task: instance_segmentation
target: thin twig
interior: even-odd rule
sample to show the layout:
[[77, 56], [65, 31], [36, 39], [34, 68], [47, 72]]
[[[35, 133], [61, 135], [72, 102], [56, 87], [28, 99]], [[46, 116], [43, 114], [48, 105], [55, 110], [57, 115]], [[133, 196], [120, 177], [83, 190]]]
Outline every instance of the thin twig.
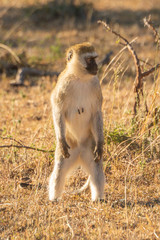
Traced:
[[46, 150], [34, 147], [32, 147], [24, 145], [23, 146], [19, 145], [9, 144], [11, 145], [0, 145], [0, 148], [10, 148], [14, 147], [17, 148], [22, 148], [34, 150], [43, 152], [48, 153], [46, 152], [51, 153], [55, 152], [53, 151], [55, 150]]
[[[104, 72], [105, 74], [104, 73], [100, 81], [102, 84], [104, 79], [107, 75], [107, 71], [113, 62], [118, 58], [118, 60], [120, 59], [118, 57], [120, 56], [121, 58], [121, 54], [126, 48], [127, 50], [127, 46], [126, 46], [122, 48], [112, 59], [107, 66]], [[134, 39], [130, 42], [131, 43], [135, 42], [137, 38]]]
[[[137, 115], [137, 107], [140, 107], [140, 95], [144, 96], [143, 95], [143, 78], [147, 76], [152, 73], [159, 68], [160, 68], [160, 64], [158, 64], [150, 69], [150, 70], [143, 72], [142, 71], [140, 64], [140, 60], [138, 57], [136, 52], [130, 42], [124, 37], [115, 31], [106, 23], [102, 21], [98, 21], [98, 23], [102, 24], [105, 28], [106, 29], [124, 41], [126, 46], [131, 54], [134, 60], [135, 65], [136, 69], [135, 87], [136, 96], [135, 100], [134, 109], [134, 114]], [[148, 112], [148, 109], [146, 101], [145, 102], [146, 112]]]
[[55, 151], [53, 150], [46, 150], [35, 147], [31, 147], [23, 144], [21, 141], [17, 141], [17, 140], [11, 137], [1, 137], [0, 135], [0, 138], [4, 140], [8, 139], [14, 141], [20, 145], [13, 144], [5, 145], [0, 145], [0, 148], [11, 148], [13, 147], [18, 148], [22, 148], [38, 151], [48, 153], [52, 153]]
[[6, 139], [11, 140], [16, 142], [22, 146], [24, 146], [22, 142], [15, 139], [11, 137], [4, 137], [0, 136], [1, 139], [6, 140]]
[[138, 81], [140, 79], [141, 73], [141, 69], [139, 59], [137, 55], [130, 42], [124, 37], [118, 33], [113, 30], [109, 25], [102, 21], [98, 21], [98, 23], [102, 24], [106, 29], [121, 39], [125, 42], [126, 46], [130, 52], [134, 60], [136, 68], [136, 74], [137, 72], [136, 80], [139, 82], [137, 82], [136, 86], [137, 84], [136, 88], [141, 89], [142, 89], [143, 84], [142, 81]]
[[143, 20], [144, 22], [144, 26], [146, 26], [153, 31], [155, 39], [155, 42], [159, 44], [160, 42], [160, 37], [158, 32], [155, 27], [154, 27], [152, 22], [151, 19], [151, 15], [149, 15], [147, 19], [146, 16]]
[[52, 150], [46, 150], [34, 147], [32, 147], [24, 145], [23, 146], [19, 145], [9, 144], [11, 145], [0, 145], [0, 148], [12, 148], [13, 147], [18, 148], [22, 148], [34, 150], [43, 152], [48, 153], [46, 152], [51, 153], [55, 152]]
[[149, 70], [142, 73], [142, 76], [143, 78], [149, 75], [154, 72], [159, 68], [160, 68], [160, 64], [158, 64], [156, 65]]

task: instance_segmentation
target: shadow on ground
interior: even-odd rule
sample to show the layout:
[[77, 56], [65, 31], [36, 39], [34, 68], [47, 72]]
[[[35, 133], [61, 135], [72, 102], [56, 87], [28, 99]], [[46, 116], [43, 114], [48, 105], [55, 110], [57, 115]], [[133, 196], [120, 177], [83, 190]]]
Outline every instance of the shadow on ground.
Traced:
[[[108, 23], [117, 23], [120, 25], [127, 25], [127, 26], [131, 25], [136, 24], [140, 27], [143, 27], [143, 23], [142, 19], [150, 14], [152, 15], [152, 20], [159, 24], [160, 20], [160, 8], [154, 8], [149, 11], [141, 10], [136, 11], [128, 10], [110, 10], [98, 11], [94, 8], [92, 4], [88, 4], [84, 3], [79, 5], [75, 5], [72, 3], [68, 3], [65, 1], [60, 2], [56, 1], [52, 1], [48, 3], [41, 5], [39, 4], [28, 7], [22, 8], [10, 8], [0, 17], [0, 21], [1, 27], [9, 29], [13, 27], [13, 25], [18, 24], [25, 20], [31, 24], [24, 25], [25, 27], [30, 28], [46, 29], [55, 27], [59, 28], [68, 22], [72, 19], [74, 24], [80, 23], [85, 26], [87, 22], [93, 23], [100, 19], [105, 21]], [[1, 6], [0, 10], [0, 14], [5, 10]]]
[[154, 198], [156, 199], [145, 201], [137, 201], [136, 203], [134, 202], [129, 201], [125, 202], [125, 199], [121, 199], [113, 202], [112, 205], [113, 209], [114, 208], [118, 206], [122, 207], [123, 209], [125, 206], [130, 207], [134, 207], [135, 205], [136, 204], [140, 206], [150, 207], [154, 207], [156, 205], [160, 205], [160, 198]]

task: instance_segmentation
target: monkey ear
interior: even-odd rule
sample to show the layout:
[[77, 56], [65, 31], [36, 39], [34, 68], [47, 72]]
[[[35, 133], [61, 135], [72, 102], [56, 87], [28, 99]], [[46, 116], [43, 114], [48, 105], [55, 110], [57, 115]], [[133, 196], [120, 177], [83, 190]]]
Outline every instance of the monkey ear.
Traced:
[[67, 61], [70, 61], [73, 55], [73, 50], [71, 49], [67, 54]]

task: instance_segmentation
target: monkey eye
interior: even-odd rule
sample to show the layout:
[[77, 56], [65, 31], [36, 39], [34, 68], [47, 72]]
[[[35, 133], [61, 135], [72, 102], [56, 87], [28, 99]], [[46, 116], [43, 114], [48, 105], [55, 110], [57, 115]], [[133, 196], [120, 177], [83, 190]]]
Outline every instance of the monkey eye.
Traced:
[[90, 64], [95, 61], [95, 57], [87, 57], [86, 59], [86, 63], [89, 64]]

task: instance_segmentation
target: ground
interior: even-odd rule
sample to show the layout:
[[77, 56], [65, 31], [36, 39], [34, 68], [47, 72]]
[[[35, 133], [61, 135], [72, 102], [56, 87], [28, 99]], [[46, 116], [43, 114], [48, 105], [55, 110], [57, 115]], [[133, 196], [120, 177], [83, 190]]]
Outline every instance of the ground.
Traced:
[[[69, 194], [74, 190], [83, 185], [87, 177], [81, 169], [76, 170], [67, 181], [65, 191], [60, 201], [52, 203], [48, 201], [48, 180], [54, 164], [55, 137], [51, 113], [50, 94], [56, 83], [58, 77], [27, 77], [24, 86], [14, 87], [10, 85], [16, 74], [17, 64], [12, 56], [2, 48], [0, 63], [0, 176], [0, 239], [119, 239], [160, 239], [160, 133], [159, 129], [160, 125], [160, 75], [158, 71], [145, 78], [144, 85], [144, 95], [141, 99], [141, 105], [135, 118], [133, 109], [135, 100], [134, 83], [136, 73], [133, 58], [126, 49], [120, 59], [109, 68], [105, 65], [99, 72], [99, 77], [102, 81], [102, 88], [104, 100], [103, 107], [105, 143], [104, 148], [104, 168], [106, 180], [105, 189], [105, 202], [91, 202], [89, 189], [79, 195]], [[0, 42], [10, 47], [20, 58], [23, 66], [28, 66], [40, 69], [61, 72], [65, 65], [65, 49], [73, 44], [84, 41], [89, 41], [93, 43], [99, 55], [99, 62], [108, 52], [112, 51], [111, 60], [122, 48], [120, 40], [111, 33], [106, 31], [102, 26], [97, 24], [97, 20], [101, 19], [106, 21], [118, 32], [130, 41], [135, 40], [133, 45], [139, 58], [145, 62], [141, 62], [143, 71], [160, 62], [158, 45], [154, 41], [153, 32], [143, 25], [143, 18], [151, 13], [154, 25], [159, 31], [160, 21], [160, 5], [159, 0], [148, 1], [120, 1], [116, 0], [112, 1], [105, 0], [93, 1], [77, 1], [75, 7], [67, 1], [29, 0], [17, 1], [1, 0], [0, 13], [0, 27], [1, 31]], [[15, 69], [6, 68], [6, 64], [13, 64]], [[145, 100], [148, 107], [148, 114], [145, 110]], [[106, 72], [106, 78], [102, 78]]]

